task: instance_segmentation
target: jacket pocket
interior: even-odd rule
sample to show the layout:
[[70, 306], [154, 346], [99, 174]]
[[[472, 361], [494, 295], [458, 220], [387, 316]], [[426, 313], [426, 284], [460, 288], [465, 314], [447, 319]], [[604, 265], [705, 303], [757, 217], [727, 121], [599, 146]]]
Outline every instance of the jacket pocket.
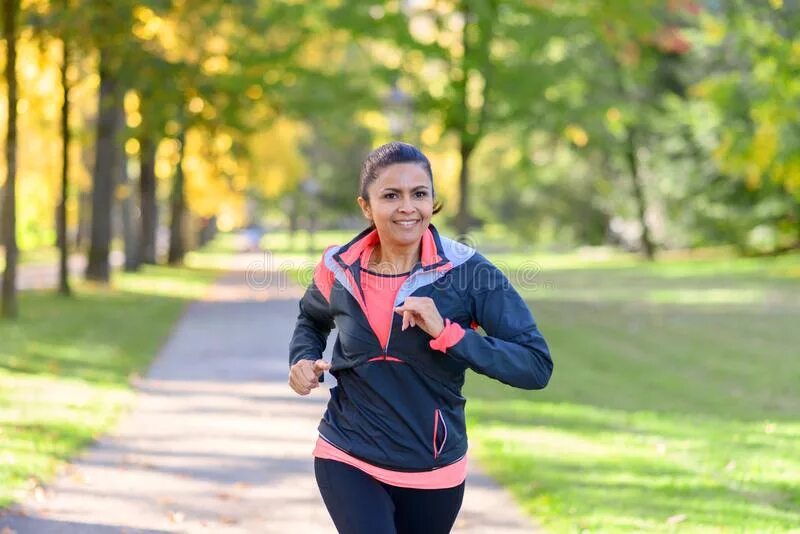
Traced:
[[447, 439], [447, 426], [442, 413], [440, 409], [434, 409], [434, 422], [432, 438], [433, 455], [434, 459], [438, 458], [443, 452]]

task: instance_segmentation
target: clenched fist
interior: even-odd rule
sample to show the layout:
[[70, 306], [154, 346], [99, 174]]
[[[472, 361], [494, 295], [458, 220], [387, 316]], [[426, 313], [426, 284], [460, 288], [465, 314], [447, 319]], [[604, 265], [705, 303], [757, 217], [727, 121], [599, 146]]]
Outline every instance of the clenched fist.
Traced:
[[311, 389], [319, 387], [319, 379], [324, 370], [330, 369], [331, 364], [320, 359], [313, 361], [305, 359], [301, 359], [290, 368], [288, 384], [297, 393], [301, 395], [306, 395], [310, 393]]

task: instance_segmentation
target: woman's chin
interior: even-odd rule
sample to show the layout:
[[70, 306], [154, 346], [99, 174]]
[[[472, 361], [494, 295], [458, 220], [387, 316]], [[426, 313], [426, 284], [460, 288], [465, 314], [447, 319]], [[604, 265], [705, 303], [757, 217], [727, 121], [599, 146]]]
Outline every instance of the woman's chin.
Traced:
[[395, 223], [391, 223], [391, 235], [393, 240], [402, 244], [412, 244], [421, 238], [424, 228], [420, 222], [410, 227], [404, 227]]

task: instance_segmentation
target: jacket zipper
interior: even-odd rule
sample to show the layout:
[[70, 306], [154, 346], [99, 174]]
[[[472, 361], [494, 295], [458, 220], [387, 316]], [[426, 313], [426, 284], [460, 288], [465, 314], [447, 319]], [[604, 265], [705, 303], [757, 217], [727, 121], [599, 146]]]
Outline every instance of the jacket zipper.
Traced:
[[[434, 426], [432, 440], [434, 460], [439, 457], [443, 451], [447, 440], [447, 426], [444, 420], [441, 410], [437, 408], [434, 411]], [[437, 443], [438, 434], [441, 427], [442, 438], [441, 447]]]
[[386, 343], [383, 349], [383, 360], [385, 361], [388, 356], [388, 348], [391, 335], [393, 329], [392, 327], [394, 320], [395, 310], [394, 312], [394, 305], [391, 311], [392, 316], [390, 322], [390, 326], [387, 338]]
[[[383, 360], [385, 361], [388, 356], [388, 348], [391, 337], [392, 329], [393, 331], [392, 325], [394, 321], [394, 313], [395, 315], [394, 307], [395, 301], [392, 308], [391, 313], [392, 315], [390, 323], [390, 327], [385, 346], [383, 348]], [[405, 285], [415, 276], [422, 271], [422, 266], [418, 270], [413, 273], [406, 279], [398, 290], [398, 294], [402, 290]]]

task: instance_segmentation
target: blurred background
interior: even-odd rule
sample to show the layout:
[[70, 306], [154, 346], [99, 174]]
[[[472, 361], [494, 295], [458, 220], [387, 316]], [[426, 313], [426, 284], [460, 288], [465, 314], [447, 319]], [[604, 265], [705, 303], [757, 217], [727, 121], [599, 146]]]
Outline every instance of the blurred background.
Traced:
[[[534, 396], [473, 375], [467, 386], [472, 441], [491, 474], [507, 485], [536, 520], [556, 531], [670, 529], [785, 530], [800, 524], [800, 89], [800, 0], [395, 0], [380, 2], [235, 0], [3, 0], [3, 84], [0, 90], [0, 183], [4, 318], [0, 333], [0, 505], [12, 502], [14, 489], [37, 484], [60, 461], [110, 425], [134, 374], [143, 371], [187, 300], [201, 297], [217, 275], [244, 254], [265, 251], [303, 285], [325, 246], [345, 242], [366, 226], [355, 201], [360, 163], [370, 150], [393, 139], [414, 143], [430, 157], [442, 211], [433, 221], [444, 234], [469, 242], [504, 269], [526, 299], [553, 349], [556, 370], [549, 388]], [[93, 400], [63, 412], [62, 400], [75, 394], [76, 380]], [[35, 391], [45, 392], [49, 401], [31, 405]]]

